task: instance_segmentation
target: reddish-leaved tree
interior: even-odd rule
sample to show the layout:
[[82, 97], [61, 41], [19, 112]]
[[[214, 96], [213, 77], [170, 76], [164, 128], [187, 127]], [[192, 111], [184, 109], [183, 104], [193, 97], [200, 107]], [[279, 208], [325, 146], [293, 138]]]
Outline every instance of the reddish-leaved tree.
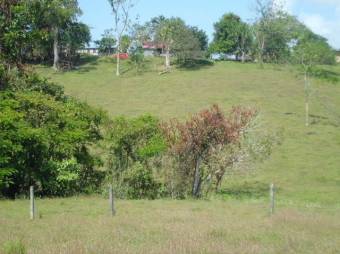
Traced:
[[243, 132], [256, 114], [256, 110], [239, 107], [234, 107], [226, 116], [216, 104], [209, 109], [204, 110], [197, 114], [192, 116], [191, 119], [183, 123], [176, 120], [172, 120], [168, 123], [164, 123], [162, 126], [163, 129], [170, 148], [170, 152], [177, 156], [184, 165], [187, 176], [192, 177], [192, 195], [198, 198], [201, 194], [202, 179], [201, 164], [209, 159], [209, 157], [216, 147], [226, 146], [230, 144], [235, 144], [239, 143]]

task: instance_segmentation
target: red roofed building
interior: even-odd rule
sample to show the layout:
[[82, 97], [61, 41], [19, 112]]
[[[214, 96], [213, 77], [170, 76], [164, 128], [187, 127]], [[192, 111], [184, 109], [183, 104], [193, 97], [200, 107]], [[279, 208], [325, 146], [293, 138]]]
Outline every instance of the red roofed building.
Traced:
[[144, 56], [158, 56], [162, 54], [164, 47], [162, 44], [158, 44], [151, 42], [145, 42], [142, 47], [144, 52]]

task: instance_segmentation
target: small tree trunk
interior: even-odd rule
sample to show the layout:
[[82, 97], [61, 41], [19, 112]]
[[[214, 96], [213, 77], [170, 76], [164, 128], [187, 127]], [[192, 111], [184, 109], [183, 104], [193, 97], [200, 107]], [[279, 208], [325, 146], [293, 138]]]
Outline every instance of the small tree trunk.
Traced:
[[308, 74], [306, 69], [305, 74], [304, 80], [305, 82], [305, 126], [308, 127], [309, 125], [309, 93]]
[[242, 60], [241, 58], [243, 64], [244, 62], [245, 64], [245, 53], [246, 52], [242, 51]]
[[194, 197], [198, 197], [200, 193], [200, 183], [201, 179], [200, 174], [200, 159], [199, 157], [196, 161], [194, 177], [193, 188], [192, 194]]
[[116, 61], [117, 59], [116, 70], [116, 76], [120, 76], [120, 39], [118, 41], [117, 48]]
[[171, 49], [167, 48], [165, 54], [165, 66], [166, 70], [169, 70], [171, 66], [170, 57], [170, 50]]
[[309, 103], [310, 102], [306, 101], [305, 106], [306, 115], [305, 124], [307, 128], [309, 125]]
[[58, 70], [59, 66], [59, 50], [58, 33], [58, 27], [54, 27], [53, 30], [53, 41], [54, 39], [53, 46], [54, 57], [53, 68], [54, 70]]
[[259, 58], [260, 68], [264, 68], [263, 55], [265, 43], [264, 38], [262, 42], [261, 42], [259, 54]]

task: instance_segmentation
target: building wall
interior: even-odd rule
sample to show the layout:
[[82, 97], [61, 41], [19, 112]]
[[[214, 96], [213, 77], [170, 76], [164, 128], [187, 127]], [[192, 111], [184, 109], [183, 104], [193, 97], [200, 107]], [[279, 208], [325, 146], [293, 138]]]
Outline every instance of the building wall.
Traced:
[[340, 56], [338, 54], [336, 57], [336, 62], [339, 63], [340, 63]]
[[152, 49], [144, 49], [144, 56], [147, 57], [155, 56], [155, 51]]
[[97, 56], [99, 55], [99, 53], [98, 49], [92, 48], [87, 48], [85, 49], [81, 49], [77, 51], [77, 53], [84, 54], [92, 55]]

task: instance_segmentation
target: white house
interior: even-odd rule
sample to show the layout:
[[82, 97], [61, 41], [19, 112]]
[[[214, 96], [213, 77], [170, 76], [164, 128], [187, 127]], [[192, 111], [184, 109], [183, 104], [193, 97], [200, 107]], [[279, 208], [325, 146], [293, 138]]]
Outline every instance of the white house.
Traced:
[[94, 47], [87, 47], [89, 48], [85, 48], [77, 50], [77, 53], [81, 54], [85, 54], [89, 55], [98, 56], [99, 54], [99, 49]]
[[144, 42], [142, 48], [143, 48], [144, 56], [149, 57], [154, 56], [158, 56], [162, 54], [163, 50], [163, 46], [160, 44], [156, 44], [152, 42]]

